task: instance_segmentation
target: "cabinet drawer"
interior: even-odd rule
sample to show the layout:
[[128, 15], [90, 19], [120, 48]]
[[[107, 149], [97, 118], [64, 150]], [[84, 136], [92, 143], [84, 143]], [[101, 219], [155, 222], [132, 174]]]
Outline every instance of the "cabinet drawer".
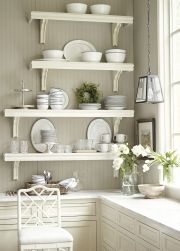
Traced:
[[129, 237], [125, 235], [120, 232], [118, 232], [117, 235], [117, 251], [134, 251], [136, 250], [135, 245], [135, 241]]
[[135, 220], [132, 218], [120, 212], [118, 212], [117, 221], [118, 225], [123, 228], [132, 233], [135, 234]]
[[160, 251], [160, 250], [147, 243], [143, 241], [144, 242], [137, 240], [136, 245], [136, 250], [139, 251]]
[[115, 228], [104, 222], [102, 222], [102, 241], [112, 248], [113, 249], [117, 248], [116, 247], [116, 232]]
[[163, 251], [179, 251], [180, 249], [180, 241], [177, 240], [164, 234], [162, 236], [162, 243]]
[[103, 204], [102, 203], [101, 209], [102, 217], [106, 218], [107, 219], [114, 223], [116, 223], [116, 220], [117, 214], [116, 210], [110, 207]]
[[144, 240], [157, 247], [161, 246], [160, 245], [160, 236], [159, 231], [151, 227], [140, 222], [137, 222], [137, 233], [138, 237], [142, 238]]
[[95, 216], [96, 214], [96, 203], [94, 202], [91, 202], [87, 203], [66, 203], [62, 204], [62, 216]]

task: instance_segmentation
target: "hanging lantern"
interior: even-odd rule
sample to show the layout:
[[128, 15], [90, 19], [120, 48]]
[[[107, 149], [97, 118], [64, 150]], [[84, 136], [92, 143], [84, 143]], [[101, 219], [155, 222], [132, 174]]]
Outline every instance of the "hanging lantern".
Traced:
[[163, 98], [162, 90], [160, 80], [158, 76], [156, 75], [152, 75], [151, 73], [150, 56], [150, 0], [147, 0], [148, 21], [147, 25], [148, 35], [148, 72], [146, 76], [139, 77], [137, 92], [136, 99], [136, 103], [160, 103], [164, 101]]

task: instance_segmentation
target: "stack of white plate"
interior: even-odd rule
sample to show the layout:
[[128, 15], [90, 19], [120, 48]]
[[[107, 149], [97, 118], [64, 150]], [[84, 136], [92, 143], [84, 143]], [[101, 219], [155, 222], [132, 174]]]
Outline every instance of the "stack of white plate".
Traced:
[[84, 110], [97, 110], [101, 108], [101, 104], [99, 103], [83, 103], [79, 104], [79, 109]]
[[45, 181], [45, 177], [42, 175], [32, 175], [32, 183], [37, 184], [45, 184], [46, 182]]
[[38, 94], [37, 97], [37, 108], [41, 110], [47, 110], [49, 105], [49, 95], [47, 94]]
[[126, 96], [116, 95], [112, 96], [107, 96], [104, 100], [104, 105], [105, 109], [112, 110], [118, 110], [125, 109], [126, 107]]
[[55, 143], [57, 142], [56, 131], [54, 130], [41, 130], [41, 143]]
[[49, 99], [51, 109], [59, 110], [61, 109], [65, 109], [67, 107], [69, 100], [68, 96], [64, 91], [60, 89], [53, 88], [50, 90]]

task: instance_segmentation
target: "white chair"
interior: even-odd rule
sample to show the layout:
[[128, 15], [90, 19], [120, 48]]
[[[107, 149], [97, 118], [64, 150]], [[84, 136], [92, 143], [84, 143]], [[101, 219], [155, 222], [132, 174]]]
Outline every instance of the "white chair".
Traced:
[[[19, 248], [21, 251], [26, 250], [49, 249], [53, 248], [58, 250], [69, 251], [73, 251], [73, 238], [71, 234], [67, 231], [61, 227], [61, 216], [60, 197], [60, 193], [59, 189], [55, 188], [48, 188], [42, 185], [38, 185], [28, 189], [20, 189], [18, 192], [18, 222], [19, 244]], [[34, 196], [28, 195], [34, 193]]]

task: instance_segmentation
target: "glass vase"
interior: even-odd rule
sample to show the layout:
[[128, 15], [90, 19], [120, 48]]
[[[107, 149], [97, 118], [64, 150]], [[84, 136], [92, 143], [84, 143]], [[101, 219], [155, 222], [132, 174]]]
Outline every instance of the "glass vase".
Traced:
[[129, 196], [134, 194], [136, 191], [136, 184], [137, 180], [135, 175], [133, 174], [135, 173], [127, 173], [129, 174], [124, 174], [123, 178], [122, 179], [122, 194], [125, 195]]

